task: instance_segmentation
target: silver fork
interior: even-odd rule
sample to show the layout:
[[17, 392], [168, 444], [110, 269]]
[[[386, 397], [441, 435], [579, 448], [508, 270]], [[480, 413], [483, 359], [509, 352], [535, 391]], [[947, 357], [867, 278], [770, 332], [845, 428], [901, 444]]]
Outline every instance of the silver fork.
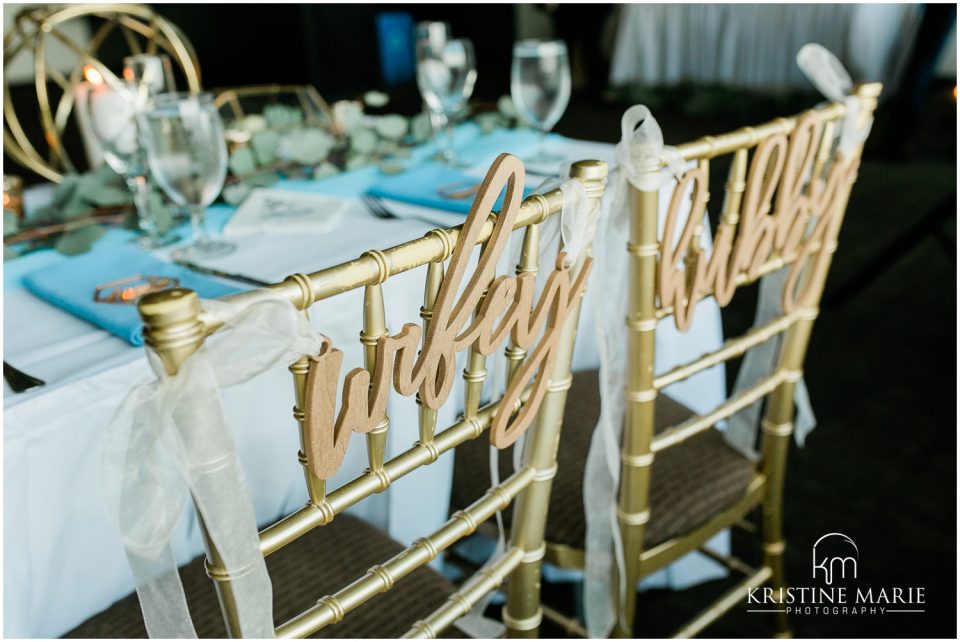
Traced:
[[393, 219], [397, 218], [382, 202], [379, 197], [366, 193], [361, 194], [361, 198], [367, 208], [375, 217], [383, 219]]

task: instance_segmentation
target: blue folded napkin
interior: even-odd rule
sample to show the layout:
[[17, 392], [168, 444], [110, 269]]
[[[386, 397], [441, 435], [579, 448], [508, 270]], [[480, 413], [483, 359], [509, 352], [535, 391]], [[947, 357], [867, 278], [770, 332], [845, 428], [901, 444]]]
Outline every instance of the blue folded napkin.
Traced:
[[[482, 179], [465, 174], [452, 168], [437, 164], [430, 163], [390, 177], [379, 182], [368, 190], [371, 195], [420, 206], [468, 215], [476, 195], [475, 191], [463, 198], [452, 198], [443, 195], [441, 191], [448, 194], [467, 190], [480, 184]], [[493, 209], [498, 210], [502, 205], [504, 195], [502, 192]], [[534, 190], [524, 190], [524, 198]]]
[[202, 298], [213, 298], [241, 291], [217, 280], [191, 272], [174, 264], [164, 262], [134, 247], [112, 249], [95, 251], [30, 272], [23, 277], [23, 285], [38, 297], [123, 339], [135, 346], [143, 346], [142, 323], [136, 305], [94, 302], [94, 293], [98, 285], [136, 275], [170, 277], [178, 278], [180, 287], [193, 289]]

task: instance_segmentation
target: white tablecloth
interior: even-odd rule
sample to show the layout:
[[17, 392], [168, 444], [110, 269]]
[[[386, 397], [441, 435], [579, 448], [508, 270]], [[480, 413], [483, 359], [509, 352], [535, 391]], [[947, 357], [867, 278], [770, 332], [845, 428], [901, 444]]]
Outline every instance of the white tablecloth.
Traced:
[[888, 94], [905, 57], [909, 53], [918, 22], [921, 5], [907, 4], [630, 4], [621, 6], [609, 81], [615, 86], [672, 84], [684, 81], [758, 88], [810, 88], [809, 82], [798, 69], [794, 61], [797, 51], [807, 42], [818, 42], [838, 55], [855, 79], [885, 82]]
[[[7, 637], [57, 637], [132, 590], [133, 582], [121, 545], [105, 519], [97, 483], [102, 431], [131, 385], [152, 376], [142, 351], [40, 300], [11, 282], [4, 285], [4, 359], [49, 383], [38, 391], [17, 395], [4, 391], [4, 632]], [[296, 459], [298, 436], [290, 411], [293, 401], [290, 373], [280, 367], [249, 383], [223, 390], [226, 409], [252, 493], [258, 520], [264, 524], [303, 505], [306, 500], [302, 470]], [[309, 272], [354, 258], [370, 247], [386, 247], [422, 235], [434, 225], [417, 220], [381, 220], [368, 215], [358, 203], [333, 232], [317, 235], [245, 237], [237, 253], [209, 264], [275, 281], [295, 271]], [[360, 503], [354, 511], [407, 544], [446, 520], [453, 453], [446, 454], [440, 461], [397, 482], [388, 492]], [[345, 367], [363, 364], [357, 335], [361, 318], [362, 289], [312, 307], [311, 320], [345, 352]], [[658, 341], [658, 370], [693, 359], [721, 342], [719, 309], [701, 305], [695, 327], [682, 339], [666, 330]], [[384, 290], [389, 328], [395, 331], [403, 321], [416, 321], [422, 299], [423, 268], [389, 279]], [[715, 369], [671, 389], [671, 393], [695, 409], [707, 410], [724, 397], [723, 370]], [[391, 400], [388, 456], [406, 450], [417, 438], [416, 405], [411, 397]], [[575, 369], [596, 367], [592, 298], [588, 292], [574, 359]], [[182, 564], [203, 551], [195, 516], [187, 510], [174, 537], [174, 548]], [[673, 585], [683, 585], [717, 573], [701, 561], [687, 559], [670, 569]], [[355, 438], [332, 489], [362, 471], [366, 464], [363, 438]], [[566, 141], [565, 155], [570, 159], [599, 158], [612, 162], [612, 146]], [[451, 424], [458, 409], [451, 403], [444, 408], [441, 425]], [[478, 171], [493, 158], [487, 157], [477, 161]]]

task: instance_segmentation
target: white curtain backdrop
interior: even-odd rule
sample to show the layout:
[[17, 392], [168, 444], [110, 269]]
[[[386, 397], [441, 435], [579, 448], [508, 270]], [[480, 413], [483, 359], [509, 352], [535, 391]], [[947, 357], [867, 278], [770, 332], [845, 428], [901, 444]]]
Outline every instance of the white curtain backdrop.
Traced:
[[856, 80], [875, 80], [884, 82], [888, 93], [896, 83], [897, 75], [911, 48], [921, 12], [921, 4], [631, 4], [620, 6], [610, 80], [614, 86], [674, 84], [685, 81], [756, 88], [809, 88], [809, 83], [794, 63], [797, 51], [807, 42], [817, 42], [836, 54]]

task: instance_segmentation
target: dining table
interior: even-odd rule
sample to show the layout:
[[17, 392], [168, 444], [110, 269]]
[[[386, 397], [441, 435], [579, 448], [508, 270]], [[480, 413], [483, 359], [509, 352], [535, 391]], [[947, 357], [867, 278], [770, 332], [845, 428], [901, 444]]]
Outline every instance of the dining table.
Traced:
[[[101, 493], [101, 464], [104, 430], [132, 387], [155, 378], [146, 351], [36, 296], [24, 286], [24, 277], [40, 269], [74, 260], [45, 248], [3, 262], [3, 360], [47, 383], [40, 388], [16, 394], [4, 382], [4, 635], [8, 637], [59, 637], [133, 590], [134, 583], [120, 539], [110, 524]], [[232, 238], [238, 249], [228, 256], [202, 261], [204, 267], [275, 283], [296, 272], [309, 273], [357, 258], [366, 250], [387, 248], [455, 223], [464, 216], [401, 202], [385, 202], [393, 217], [376, 216], [360, 196], [385, 177], [375, 165], [316, 180], [279, 180], [272, 188], [344, 198], [343, 215], [331, 230], [253, 234]], [[291, 411], [294, 401], [291, 375], [285, 367], [276, 367], [242, 384], [222, 389], [222, 399], [260, 525], [268, 524], [302, 506], [308, 498], [298, 458], [299, 436]], [[350, 509], [406, 545], [441, 525], [448, 517], [453, 462], [452, 451]], [[510, 152], [522, 158], [535, 152], [539, 134], [522, 128], [484, 132], [472, 122], [458, 126], [453, 141], [471, 176], [481, 177], [499, 152]], [[316, 303], [310, 310], [311, 323], [343, 351], [345, 364], [363, 365], [358, 333], [362, 317], [362, 288]], [[716, 348], [722, 341], [720, 309], [710, 300], [699, 309], [693, 328], [683, 334], [669, 327], [657, 333], [657, 369], [661, 372]], [[394, 276], [383, 287], [389, 329], [419, 320], [425, 267]], [[701, 413], [725, 399], [724, 370], [718, 366], [670, 389], [671, 395]], [[390, 399], [387, 456], [399, 454], [418, 440], [415, 399], [396, 396]], [[724, 574], [724, 570], [698, 553], [645, 580], [648, 584], [680, 587]], [[574, 358], [575, 371], [599, 366], [594, 333], [597, 303], [587, 289]], [[614, 145], [550, 135], [548, 144], [567, 161], [598, 158], [615, 166]], [[179, 564], [185, 563], [203, 551], [197, 517], [187, 505], [171, 542]], [[337, 476], [327, 484], [332, 489], [360, 474], [367, 464], [364, 441], [355, 436]], [[89, 250], [95, 253], [130, 244], [134, 232], [113, 227]], [[225, 226], [237, 208], [217, 203], [207, 210], [208, 225], [217, 231]], [[462, 392], [442, 409], [437, 425], [453, 424], [462, 406]], [[429, 143], [413, 149], [406, 163], [429, 166], [434, 149]], [[528, 167], [527, 186], [536, 189], [557, 167]], [[27, 193], [27, 203], [42, 201], [46, 187]], [[171, 261], [170, 248], [151, 252], [159, 260]], [[609, 209], [611, 187], [602, 203], [601, 216]], [[559, 581], [571, 574], [547, 569]], [[715, 546], [722, 550], [727, 544], [721, 536]]]

